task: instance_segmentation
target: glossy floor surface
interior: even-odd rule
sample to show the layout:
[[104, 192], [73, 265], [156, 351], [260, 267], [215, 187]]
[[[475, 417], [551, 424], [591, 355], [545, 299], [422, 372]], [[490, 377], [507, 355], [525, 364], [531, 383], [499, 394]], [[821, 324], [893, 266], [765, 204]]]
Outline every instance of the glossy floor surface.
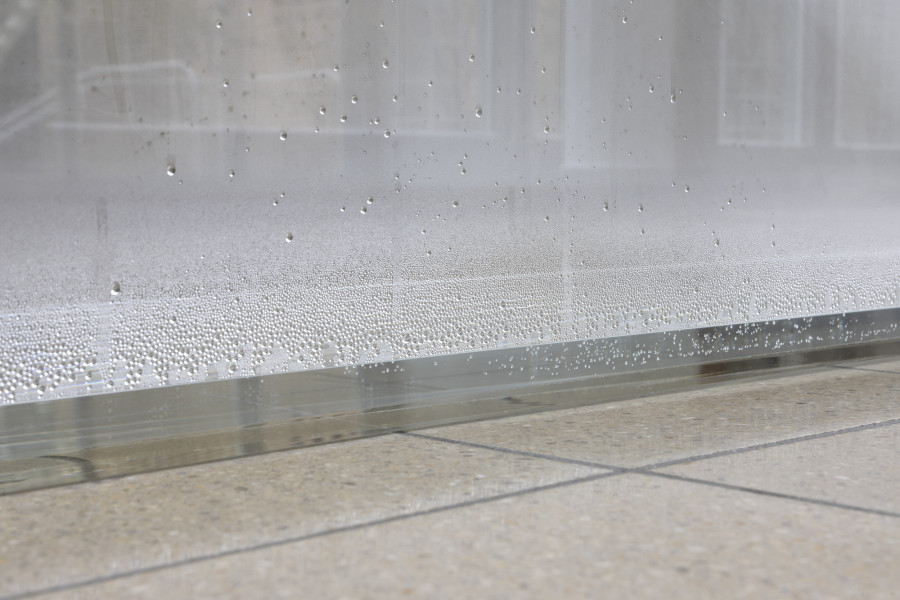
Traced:
[[0, 598], [238, 597], [423, 598], [597, 597], [700, 598], [753, 597], [896, 597], [900, 576], [896, 564], [900, 551], [900, 360], [895, 358], [825, 365], [787, 376], [761, 377], [695, 391], [365, 439], [0, 497]]

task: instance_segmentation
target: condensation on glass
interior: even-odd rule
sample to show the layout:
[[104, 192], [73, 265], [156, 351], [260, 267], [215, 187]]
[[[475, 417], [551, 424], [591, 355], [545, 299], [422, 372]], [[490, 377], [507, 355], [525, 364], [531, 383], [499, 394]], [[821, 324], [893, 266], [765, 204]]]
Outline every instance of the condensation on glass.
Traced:
[[900, 3], [890, 0], [549, 1], [367, 2], [11, 0], [0, 6], [0, 400], [16, 403], [212, 380], [900, 306], [900, 36]]

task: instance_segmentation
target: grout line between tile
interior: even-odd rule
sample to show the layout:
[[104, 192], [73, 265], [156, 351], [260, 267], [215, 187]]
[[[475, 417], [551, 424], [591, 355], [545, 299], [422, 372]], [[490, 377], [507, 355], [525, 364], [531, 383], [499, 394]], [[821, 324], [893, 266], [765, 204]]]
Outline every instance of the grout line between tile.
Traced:
[[755, 488], [733, 485], [709, 480], [693, 478], [655, 471], [655, 469], [727, 455], [743, 453], [761, 449], [871, 429], [900, 424], [900, 418], [892, 420], [782, 440], [740, 448], [632, 468], [615, 466], [539, 453], [511, 449], [422, 434], [404, 433], [408, 435], [440, 442], [491, 450], [565, 463], [609, 469], [612, 476], [629, 473], [667, 478], [739, 491], [781, 498], [867, 513], [900, 518], [900, 513], [833, 502], [809, 497], [792, 495]]
[[891, 371], [879, 369], [874, 369], [862, 367], [858, 367], [843, 365], [827, 364], [829, 365], [822, 365], [829, 368], [840, 369], [862, 371], [896, 375], [900, 375], [900, 372], [895, 371]]
[[889, 420], [834, 430], [768, 442], [732, 449], [724, 450], [646, 465], [639, 468], [645, 470], [658, 469], [696, 461], [749, 452], [768, 448], [797, 443], [851, 433], [896, 425], [900, 424], [900, 417]]
[[639, 474], [692, 483], [766, 496], [843, 509], [889, 517], [900, 518], [900, 513], [896, 512], [851, 505], [825, 500], [800, 496], [767, 490], [690, 477], [666, 473], [642, 470], [635, 470], [634, 473]]
[[896, 425], [900, 424], [900, 418], [879, 422], [780, 440], [704, 454], [690, 456], [672, 460], [635, 467], [625, 467], [569, 458], [548, 454], [519, 450], [486, 444], [482, 444], [425, 434], [409, 432], [401, 432], [402, 435], [411, 436], [441, 442], [484, 449], [571, 464], [601, 468], [619, 472], [641, 472], [703, 460], [796, 443], [861, 431]]
[[168, 563], [120, 572], [84, 580], [8, 595], [0, 595], [0, 600], [16, 600], [87, 587], [133, 576], [158, 572], [174, 568], [301, 542], [335, 534], [343, 533], [445, 512], [453, 510], [517, 497], [539, 492], [587, 483], [617, 475], [619, 471], [610, 471], [505, 493], [432, 508], [334, 528], [292, 537], [174, 561]]
[[474, 448], [483, 449], [504, 453], [540, 459], [549, 460], [562, 463], [606, 469], [618, 472], [628, 472], [628, 468], [609, 465], [600, 463], [545, 454], [490, 445], [471, 442], [412, 432], [402, 432], [402, 435], [428, 440]]

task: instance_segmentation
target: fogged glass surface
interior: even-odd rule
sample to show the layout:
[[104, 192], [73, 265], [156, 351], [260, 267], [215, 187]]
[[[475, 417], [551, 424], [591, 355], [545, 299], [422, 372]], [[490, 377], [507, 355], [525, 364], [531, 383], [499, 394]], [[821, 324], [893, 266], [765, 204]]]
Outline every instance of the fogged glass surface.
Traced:
[[521, 346], [900, 306], [900, 117], [899, 4], [891, 0], [476, 1], [432, 2], [309, 0], [153, 2], [18, 0], [0, 4], [0, 402], [22, 402], [129, 389]]

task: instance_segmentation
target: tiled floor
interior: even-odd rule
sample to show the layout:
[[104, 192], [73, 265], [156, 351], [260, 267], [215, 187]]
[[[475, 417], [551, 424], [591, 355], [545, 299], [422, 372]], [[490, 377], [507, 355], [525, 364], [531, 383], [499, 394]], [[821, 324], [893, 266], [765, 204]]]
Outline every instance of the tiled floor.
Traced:
[[685, 393], [395, 435], [0, 497], [0, 598], [240, 597], [425, 598], [593, 597], [709, 598], [754, 597], [897, 597], [900, 576], [900, 359], [818, 367], [795, 376], [757, 379]]

